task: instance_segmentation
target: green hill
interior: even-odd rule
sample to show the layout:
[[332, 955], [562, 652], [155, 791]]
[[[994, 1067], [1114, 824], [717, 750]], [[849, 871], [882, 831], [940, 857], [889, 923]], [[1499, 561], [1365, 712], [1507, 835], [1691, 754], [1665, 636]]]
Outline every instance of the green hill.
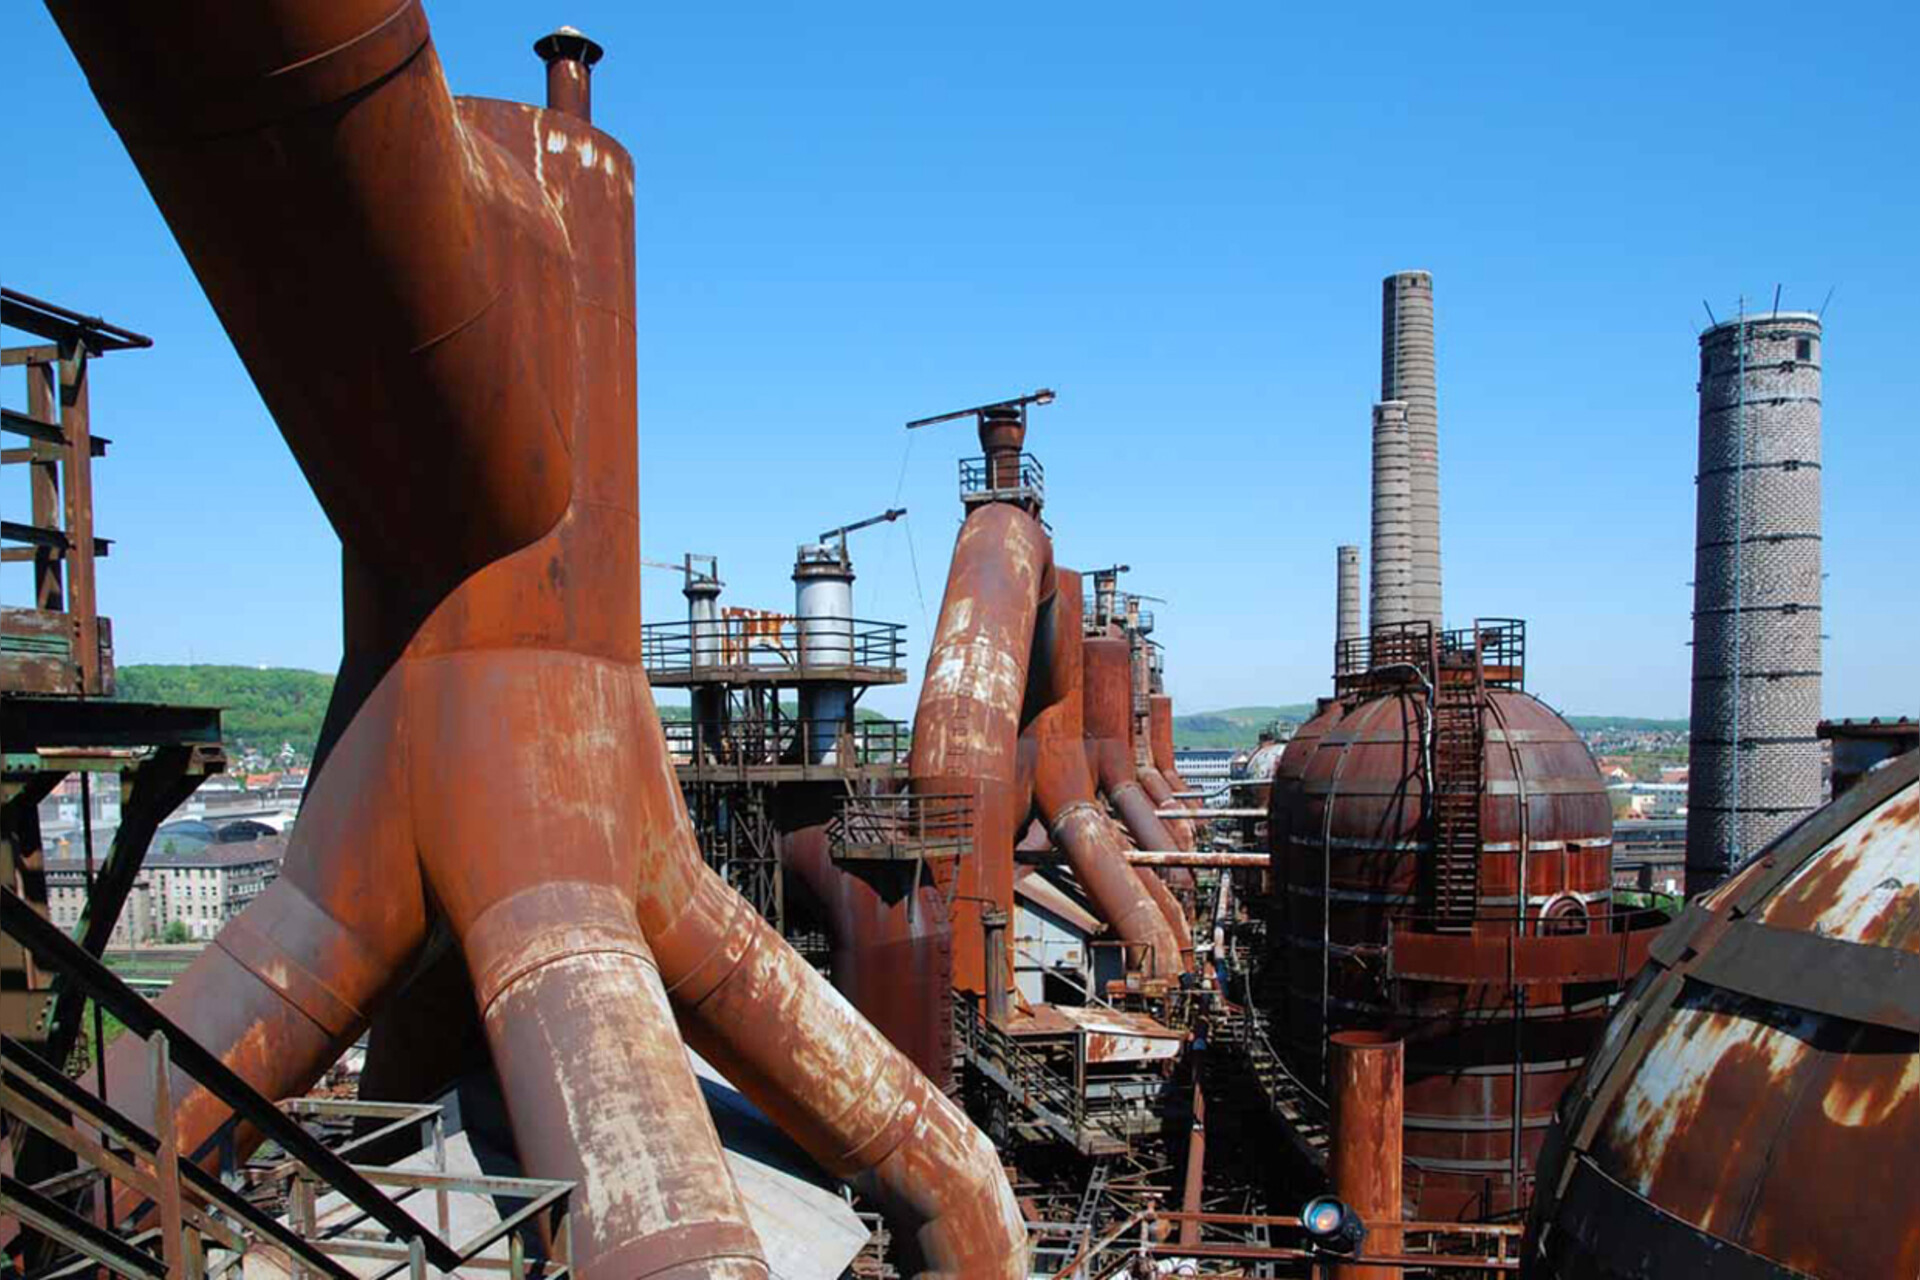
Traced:
[[223, 735], [230, 749], [250, 748], [270, 754], [289, 742], [304, 758], [312, 755], [334, 682], [333, 675], [300, 669], [212, 665], [133, 664], [116, 668], [116, 697], [131, 701], [221, 708]]
[[1174, 716], [1173, 727], [1175, 746], [1182, 749], [1209, 748], [1229, 749], [1255, 746], [1260, 731], [1276, 720], [1289, 727], [1302, 723], [1313, 715], [1313, 703], [1272, 706], [1248, 706]]
[[1659, 732], [1686, 733], [1690, 725], [1687, 718], [1671, 719], [1636, 717], [1566, 715], [1565, 719], [1577, 730], [1591, 732]]

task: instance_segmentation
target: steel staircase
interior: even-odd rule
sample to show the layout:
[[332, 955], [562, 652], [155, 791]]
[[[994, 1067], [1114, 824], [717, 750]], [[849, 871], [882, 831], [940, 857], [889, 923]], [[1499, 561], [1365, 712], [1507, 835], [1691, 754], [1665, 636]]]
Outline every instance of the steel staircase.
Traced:
[[1436, 672], [1432, 732], [1432, 855], [1430, 878], [1434, 926], [1445, 933], [1470, 931], [1478, 908], [1481, 797], [1484, 785], [1483, 685], [1477, 653], [1463, 662], [1445, 661]]

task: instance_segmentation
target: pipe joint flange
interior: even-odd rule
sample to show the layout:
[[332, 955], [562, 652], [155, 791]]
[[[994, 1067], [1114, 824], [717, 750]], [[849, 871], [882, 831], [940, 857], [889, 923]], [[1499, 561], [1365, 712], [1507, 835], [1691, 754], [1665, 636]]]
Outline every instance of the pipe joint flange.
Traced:
[[629, 900], [610, 886], [566, 881], [532, 885], [494, 903], [458, 933], [472, 974], [476, 997], [483, 1016], [504, 992], [538, 970], [565, 959], [586, 954], [625, 954], [658, 971], [657, 963], [636, 920]]

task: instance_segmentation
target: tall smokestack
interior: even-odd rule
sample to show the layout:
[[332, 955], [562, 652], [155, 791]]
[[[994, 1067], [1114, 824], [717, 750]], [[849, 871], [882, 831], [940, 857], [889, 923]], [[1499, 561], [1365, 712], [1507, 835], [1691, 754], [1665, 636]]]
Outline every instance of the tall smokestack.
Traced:
[[1715, 325], [1700, 336], [1699, 443], [1686, 889], [1690, 895], [1710, 888], [1820, 803], [1822, 767], [1816, 733], [1821, 703], [1821, 322], [1816, 314], [1779, 313]]
[[1382, 373], [1381, 401], [1405, 401], [1409, 454], [1410, 536], [1411, 551], [1409, 619], [1429, 621], [1437, 629], [1442, 621], [1442, 592], [1437, 414], [1432, 278], [1426, 271], [1402, 271], [1383, 280]]
[[1357, 640], [1362, 632], [1360, 565], [1359, 547], [1352, 545], [1336, 546], [1336, 669], [1339, 674], [1348, 674], [1351, 660], [1349, 642]]
[[1372, 515], [1369, 629], [1405, 622], [1411, 618], [1411, 551], [1408, 405], [1401, 401], [1389, 401], [1374, 405], [1372, 443]]

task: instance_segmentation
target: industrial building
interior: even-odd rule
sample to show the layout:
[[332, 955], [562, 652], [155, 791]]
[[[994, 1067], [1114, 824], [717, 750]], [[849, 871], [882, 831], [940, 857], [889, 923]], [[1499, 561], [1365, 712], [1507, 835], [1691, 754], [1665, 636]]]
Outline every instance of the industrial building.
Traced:
[[[1227, 756], [1175, 752], [1168, 648], [1123, 563], [1067, 564], [1047, 504], [1085, 481], [1082, 458], [1048, 432], [1049, 388], [903, 422], [958, 458], [958, 529], [927, 654], [858, 606], [861, 538], [897, 507], [769, 546], [793, 593], [743, 599], [712, 555], [681, 555], [682, 617], [641, 618], [633, 158], [592, 116], [599, 44], [567, 27], [537, 40], [545, 105], [454, 96], [418, 4], [276, 0], [219, 16], [220, 60], [201, 57], [211, 31], [146, 8], [104, 22], [57, 4], [62, 29], [344, 547], [345, 662], [289, 833], [165, 850], [159, 826], [224, 764], [217, 711], [112, 700], [112, 629], [94, 601], [88, 366], [147, 339], [82, 311], [6, 291], [7, 365], [29, 375], [27, 409], [5, 411], [34, 495], [33, 523], [6, 526], [35, 568], [35, 609], [5, 609], [0, 674], [7, 738], [4, 821], [6, 1249], [19, 1273], [185, 1280], [228, 1274], [681, 1278], [1532, 1275], [1544, 1280], [1708, 1274], [1849, 1280], [1920, 1275], [1920, 1184], [1876, 1177], [1920, 1144], [1920, 806], [1911, 723], [1818, 722], [1818, 316], [1746, 317], [1703, 335], [1694, 744], [1688, 903], [1655, 903], [1677, 850], [1670, 826], [1622, 858], [1605, 780], [1579, 735], [1532, 687], [1523, 619], [1444, 616], [1433, 276], [1399, 270], [1383, 280], [1382, 379], [1368, 438], [1369, 549], [1337, 545], [1328, 681], [1308, 722]], [[151, 1002], [105, 962], [108, 943], [155, 900], [211, 941]], [[38, 806], [69, 775], [82, 781], [79, 865], [49, 846]], [[923, 671], [911, 723], [862, 704]], [[1837, 799], [1818, 806], [1818, 731], [1833, 739]], [[96, 834], [91, 789], [114, 781], [118, 825]]]

